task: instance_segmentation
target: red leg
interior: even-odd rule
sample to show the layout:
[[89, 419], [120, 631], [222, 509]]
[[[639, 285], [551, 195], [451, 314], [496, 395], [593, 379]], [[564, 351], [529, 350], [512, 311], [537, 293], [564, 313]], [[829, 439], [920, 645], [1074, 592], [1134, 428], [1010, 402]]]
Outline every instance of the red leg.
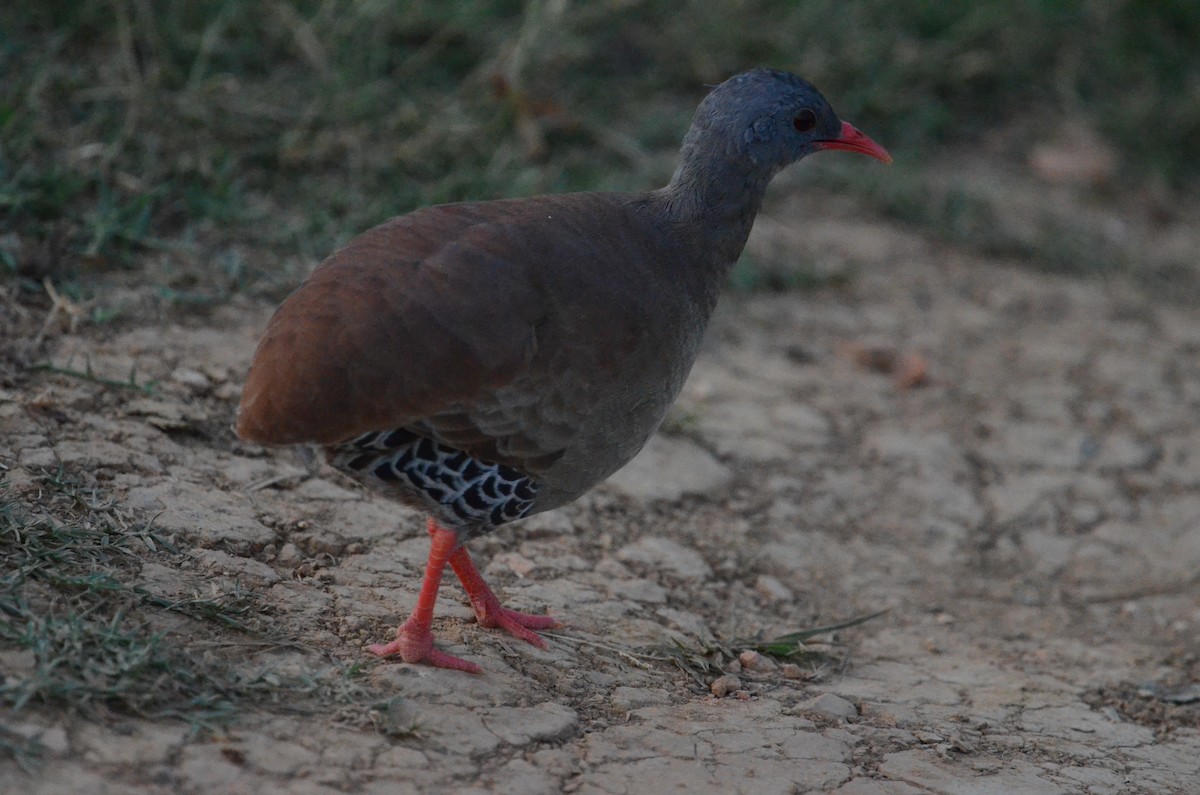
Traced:
[[[503, 607], [499, 600], [476, 569], [465, 547], [459, 547], [449, 555], [448, 561], [466, 591], [480, 625], [489, 628], [500, 628], [519, 638], [540, 648], [546, 648], [545, 640], [531, 630], [545, 629], [561, 625], [551, 616], [529, 614]], [[431, 536], [444, 531], [431, 517], [428, 522], [427, 529]]]
[[431, 546], [424, 578], [416, 607], [408, 620], [398, 628], [395, 640], [387, 644], [374, 644], [366, 648], [368, 652], [383, 657], [398, 655], [407, 663], [423, 662], [439, 667], [459, 670], [472, 673], [481, 673], [482, 669], [477, 665], [434, 648], [431, 628], [433, 613], [443, 571], [447, 562], [453, 559], [456, 554], [465, 551], [458, 547], [457, 533], [436, 525], [430, 521]]

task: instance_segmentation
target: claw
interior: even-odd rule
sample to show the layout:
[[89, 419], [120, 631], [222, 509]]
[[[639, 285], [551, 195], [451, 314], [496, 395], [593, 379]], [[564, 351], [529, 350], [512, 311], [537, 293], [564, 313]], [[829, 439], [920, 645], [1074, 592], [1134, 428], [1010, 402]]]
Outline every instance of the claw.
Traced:
[[476, 664], [444, 652], [433, 646], [433, 634], [428, 627], [421, 627], [411, 619], [398, 628], [396, 638], [388, 644], [373, 644], [366, 647], [367, 652], [379, 657], [400, 656], [405, 663], [423, 663], [438, 667], [478, 674], [484, 670]]
[[498, 628], [539, 648], [546, 648], [546, 641], [532, 630], [546, 629], [560, 626], [559, 622], [550, 616], [524, 613], [504, 607], [499, 602], [498, 598], [488, 589], [479, 602], [472, 600], [476, 615], [477, 622], [482, 626], [488, 628]]

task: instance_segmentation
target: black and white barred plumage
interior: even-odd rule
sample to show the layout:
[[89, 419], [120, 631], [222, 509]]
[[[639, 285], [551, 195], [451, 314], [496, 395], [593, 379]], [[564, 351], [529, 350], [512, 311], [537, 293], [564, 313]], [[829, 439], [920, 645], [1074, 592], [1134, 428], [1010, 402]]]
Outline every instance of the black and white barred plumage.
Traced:
[[537, 496], [538, 486], [533, 479], [506, 465], [481, 461], [461, 451], [418, 435], [405, 428], [391, 431], [371, 432], [334, 446], [329, 452], [329, 462], [334, 466], [371, 485], [391, 491], [465, 529], [473, 536], [529, 514]]

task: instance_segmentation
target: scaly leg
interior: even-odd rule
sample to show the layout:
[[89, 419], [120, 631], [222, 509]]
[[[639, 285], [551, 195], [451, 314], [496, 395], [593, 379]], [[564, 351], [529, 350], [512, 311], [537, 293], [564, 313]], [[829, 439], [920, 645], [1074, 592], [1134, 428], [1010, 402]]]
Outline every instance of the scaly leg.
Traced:
[[[448, 561], [466, 591], [480, 625], [489, 628], [500, 628], [519, 638], [540, 648], [546, 648], [545, 640], [531, 630], [545, 629], [560, 626], [559, 622], [549, 616], [524, 613], [504, 607], [476, 569], [464, 545], [450, 554]], [[426, 526], [431, 537], [446, 530], [430, 518]]]
[[381, 657], [398, 655], [406, 662], [412, 663], [423, 662], [439, 667], [459, 670], [471, 673], [482, 673], [482, 669], [476, 664], [443, 652], [434, 647], [431, 627], [434, 608], [443, 572], [447, 562], [453, 560], [457, 552], [466, 552], [458, 547], [458, 535], [452, 531], [434, 524], [431, 519], [429, 527], [431, 545], [424, 578], [417, 604], [412, 614], [398, 629], [395, 640], [386, 644], [374, 644], [367, 647], [368, 652]]

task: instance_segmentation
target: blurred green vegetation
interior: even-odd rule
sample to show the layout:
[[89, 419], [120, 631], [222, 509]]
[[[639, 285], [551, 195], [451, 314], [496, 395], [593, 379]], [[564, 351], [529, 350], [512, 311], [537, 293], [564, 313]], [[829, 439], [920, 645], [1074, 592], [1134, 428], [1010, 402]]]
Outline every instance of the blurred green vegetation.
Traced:
[[[295, 282], [307, 264], [370, 224], [425, 203], [583, 189], [641, 189], [664, 183], [673, 168], [673, 151], [705, 86], [757, 64], [795, 70], [821, 87], [840, 112], [917, 169], [947, 145], [969, 145], [1005, 129], [1039, 133], [1062, 118], [1084, 119], [1121, 153], [1122, 184], [1189, 194], [1200, 169], [1200, 5], [1192, 0], [984, 0], [974, 3], [793, 0], [598, 0], [594, 2], [483, 0], [237, 2], [233, 0], [9, 0], [0, 10], [0, 270], [31, 294], [44, 278], [84, 286], [98, 272], [151, 279], [164, 300], [204, 305], [248, 287], [273, 293]], [[907, 183], [875, 206], [908, 220], [941, 225], [945, 209], [921, 207], [922, 187]], [[878, 185], [846, 178], [838, 186], [872, 196]]]

